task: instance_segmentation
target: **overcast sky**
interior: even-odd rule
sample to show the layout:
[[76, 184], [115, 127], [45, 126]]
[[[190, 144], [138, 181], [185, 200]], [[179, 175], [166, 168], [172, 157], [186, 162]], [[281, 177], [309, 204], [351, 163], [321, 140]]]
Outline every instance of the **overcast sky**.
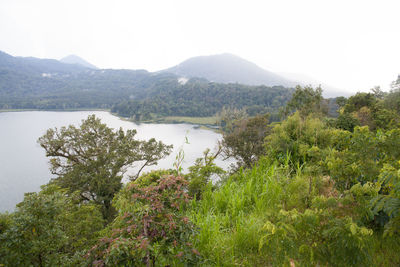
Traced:
[[386, 90], [400, 72], [400, 1], [336, 0], [288, 0], [264, 1], [180, 0], [101, 1], [15, 0], [0, 0], [0, 50], [15, 56], [29, 56], [58, 59], [73, 53], [101, 68], [120, 68], [158, 70], [173, 66], [190, 57], [223, 53], [232, 53], [255, 63], [265, 69], [276, 72], [297, 73], [309, 76], [334, 87], [351, 91], [365, 91], [378, 84]]

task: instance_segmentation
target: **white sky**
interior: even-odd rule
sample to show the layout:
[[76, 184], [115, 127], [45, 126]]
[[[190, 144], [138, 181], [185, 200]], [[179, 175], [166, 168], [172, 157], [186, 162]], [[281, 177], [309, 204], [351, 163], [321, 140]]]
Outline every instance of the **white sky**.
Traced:
[[173, 66], [190, 57], [229, 52], [253, 62], [265, 69], [276, 72], [301, 73], [337, 88], [353, 92], [367, 90], [378, 84], [385, 90], [400, 72], [400, 0], [344, 0], [282, 0], [270, 1], [200, 0], [196, 1], [186, 0], [142, 0], [138, 1], [98, 0], [63, 1], [51, 0], [0, 0], [0, 50], [15, 56], [29, 56], [58, 59], [73, 53], [101, 68], [124, 68], [154, 71]]

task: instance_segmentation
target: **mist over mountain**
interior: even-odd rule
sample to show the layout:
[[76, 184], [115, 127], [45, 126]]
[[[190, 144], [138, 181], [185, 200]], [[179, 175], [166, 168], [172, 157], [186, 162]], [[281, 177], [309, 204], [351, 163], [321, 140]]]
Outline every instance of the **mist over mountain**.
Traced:
[[80, 65], [84, 67], [94, 69], [98, 69], [97, 67], [90, 63], [80, 57], [76, 55], [70, 55], [65, 57], [61, 59], [60, 58], [60, 62], [69, 64], [73, 64]]
[[162, 71], [189, 78], [194, 77], [204, 78], [210, 81], [224, 83], [238, 83], [250, 85], [282, 86], [289, 87], [293, 87], [299, 83], [297, 83], [281, 76], [261, 68], [255, 64], [232, 54], [225, 53], [216, 55], [195, 57], [188, 59], [181, 63], [171, 68], [163, 70]]

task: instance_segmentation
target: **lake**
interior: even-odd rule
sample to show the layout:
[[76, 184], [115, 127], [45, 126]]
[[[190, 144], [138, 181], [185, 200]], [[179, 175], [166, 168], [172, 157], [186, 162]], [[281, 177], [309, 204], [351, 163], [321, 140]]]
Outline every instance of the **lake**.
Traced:
[[[195, 159], [202, 156], [202, 152], [207, 148], [214, 149], [221, 135], [210, 130], [194, 129], [192, 124], [137, 124], [123, 120], [107, 112], [96, 111], [57, 112], [37, 111], [28, 111], [24, 112], [0, 112], [0, 208], [0, 212], [12, 211], [17, 203], [23, 200], [24, 193], [28, 192], [39, 191], [41, 185], [46, 184], [53, 176], [49, 171], [48, 158], [45, 157], [45, 151], [37, 144], [37, 139], [44, 134], [46, 129], [70, 125], [79, 125], [89, 114], [94, 114], [111, 128], [137, 129], [136, 139], [146, 140], [153, 137], [167, 144], [174, 144], [174, 149], [170, 156], [160, 161], [158, 165], [145, 168], [144, 171], [161, 168], [172, 168], [178, 151], [183, 145], [184, 155], [183, 168], [193, 165]], [[226, 168], [229, 163], [217, 160], [218, 165]], [[189, 144], [185, 144], [185, 137], [187, 137]]]

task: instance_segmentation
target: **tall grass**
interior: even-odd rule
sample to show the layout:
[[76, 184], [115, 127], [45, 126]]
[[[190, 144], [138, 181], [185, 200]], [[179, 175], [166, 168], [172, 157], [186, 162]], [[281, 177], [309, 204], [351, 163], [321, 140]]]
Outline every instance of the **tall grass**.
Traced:
[[[369, 235], [370, 231], [354, 224], [350, 217], [342, 217], [338, 218], [330, 216], [329, 205], [324, 208], [311, 205], [309, 200], [316, 199], [326, 204], [330, 201], [318, 192], [323, 182], [322, 178], [306, 172], [299, 165], [294, 171], [288, 161], [282, 165], [278, 165], [265, 158], [259, 161], [253, 168], [245, 171], [240, 171], [228, 178], [219, 188], [213, 189], [211, 183], [202, 195], [202, 200], [192, 200], [189, 212], [191, 219], [198, 227], [198, 234], [195, 240], [195, 246], [206, 260], [205, 266], [287, 266], [293, 260], [297, 266], [313, 266], [318, 263], [327, 266], [334, 265], [352, 266], [351, 262], [379, 266], [392, 266], [400, 261], [397, 251], [400, 246], [397, 239], [384, 239], [378, 234]], [[339, 197], [335, 202], [335, 208], [340, 212]], [[268, 232], [268, 224], [275, 228], [277, 232]], [[349, 256], [346, 246], [352, 251]], [[336, 244], [347, 244], [344, 247]], [[324, 228], [328, 224], [331, 228]]]
[[216, 191], [212, 191], [212, 186], [208, 187], [204, 193], [201, 201], [192, 201], [191, 218], [195, 224], [199, 227], [199, 233], [196, 246], [209, 261], [209, 265], [218, 266], [233, 266], [252, 265], [260, 259], [258, 250], [260, 238], [259, 232], [268, 216], [281, 207], [283, 196], [282, 182], [278, 178], [278, 169], [276, 165], [271, 163], [266, 159], [262, 159], [252, 170], [241, 171], [236, 174], [229, 177], [227, 181]]

